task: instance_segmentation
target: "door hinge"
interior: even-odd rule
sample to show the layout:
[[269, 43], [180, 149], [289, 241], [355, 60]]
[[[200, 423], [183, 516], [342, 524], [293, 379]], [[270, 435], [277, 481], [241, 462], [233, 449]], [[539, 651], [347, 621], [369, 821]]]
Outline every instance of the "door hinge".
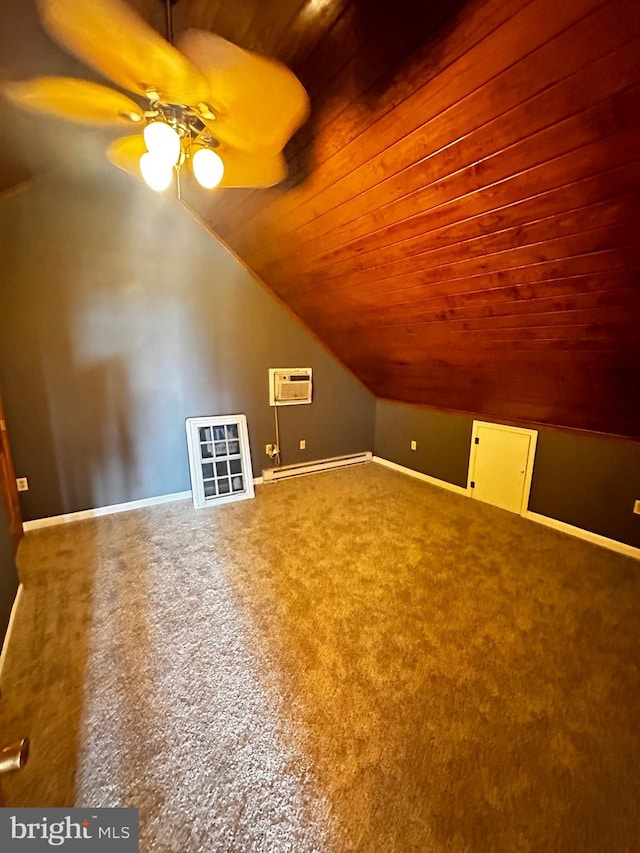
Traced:
[[475, 488], [475, 481], [471, 481], [470, 486], [471, 488]]
[[479, 437], [475, 437], [474, 443], [477, 445], [481, 442], [480, 441]]

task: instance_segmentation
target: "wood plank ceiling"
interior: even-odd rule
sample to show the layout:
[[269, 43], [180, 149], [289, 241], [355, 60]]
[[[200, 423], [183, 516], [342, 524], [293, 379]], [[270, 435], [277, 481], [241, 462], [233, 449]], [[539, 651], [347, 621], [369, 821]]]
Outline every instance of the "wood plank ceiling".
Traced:
[[[486, 419], [544, 424], [640, 438], [639, 225], [640, 215], [640, 22], [636, 0], [450, 0], [434, 4], [410, 0], [272, 0], [179, 0], [174, 9], [175, 32], [189, 26], [213, 30], [243, 46], [279, 58], [295, 70], [311, 95], [313, 115], [287, 148], [290, 179], [272, 190], [185, 190], [189, 206], [378, 397], [473, 413]], [[157, 0], [130, 2], [162, 33], [165, 12]]]
[[[472, 0], [462, 8], [440, 6], [430, 19], [424, 4], [305, 4], [338, 11], [307, 58], [292, 64], [312, 96], [313, 118], [289, 147], [293, 181], [269, 191], [222, 191], [210, 198], [193, 192], [188, 201], [206, 222], [377, 396], [473, 413], [483, 417], [640, 436], [639, 339], [640, 18], [635, 0]], [[277, 55], [291, 62], [299, 28], [276, 35]]]

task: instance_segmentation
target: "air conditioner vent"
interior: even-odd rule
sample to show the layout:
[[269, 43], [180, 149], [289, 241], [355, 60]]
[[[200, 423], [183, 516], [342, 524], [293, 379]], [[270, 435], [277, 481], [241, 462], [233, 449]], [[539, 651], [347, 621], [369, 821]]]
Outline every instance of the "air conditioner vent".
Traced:
[[277, 368], [269, 370], [270, 396], [270, 406], [309, 404], [312, 400], [312, 368]]

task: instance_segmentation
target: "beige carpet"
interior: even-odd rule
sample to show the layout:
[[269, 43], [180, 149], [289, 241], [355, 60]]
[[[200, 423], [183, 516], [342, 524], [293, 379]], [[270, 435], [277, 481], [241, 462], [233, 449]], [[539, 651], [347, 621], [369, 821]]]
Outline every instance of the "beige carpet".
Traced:
[[141, 808], [141, 851], [230, 851], [495, 853], [624, 853], [638, 850], [640, 775], [640, 563], [371, 464], [258, 488], [256, 500], [196, 512], [187, 501], [33, 532], [22, 543], [19, 559], [25, 589], [0, 703], [3, 742], [28, 733], [33, 750], [26, 769], [1, 781], [5, 805], [133, 805]]

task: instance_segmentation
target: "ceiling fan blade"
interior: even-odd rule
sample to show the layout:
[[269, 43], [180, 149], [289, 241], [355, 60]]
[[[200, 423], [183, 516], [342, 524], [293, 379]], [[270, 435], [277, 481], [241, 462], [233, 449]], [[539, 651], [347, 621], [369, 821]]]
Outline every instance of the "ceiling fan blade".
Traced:
[[40, 112], [64, 119], [92, 125], [108, 125], [129, 124], [142, 121], [145, 115], [139, 105], [122, 93], [98, 84], [73, 78], [55, 77], [41, 77], [29, 81], [2, 83], [1, 90], [11, 102], [20, 107]]
[[263, 188], [273, 186], [281, 182], [287, 176], [287, 165], [283, 155], [279, 152], [275, 154], [253, 153], [231, 148], [227, 146], [222, 146], [217, 150], [224, 163], [224, 172], [219, 187], [242, 187]]
[[106, 153], [107, 158], [112, 164], [125, 171], [131, 174], [138, 179], [142, 180], [140, 168], [140, 158], [147, 150], [142, 134], [137, 134], [132, 136], [122, 137], [112, 142], [108, 147]]
[[90, 66], [126, 89], [143, 95], [153, 89], [162, 101], [169, 103], [188, 104], [208, 101], [209, 89], [206, 79], [197, 68], [121, 0], [38, 0], [43, 22], [54, 39]]
[[[201, 116], [208, 129], [221, 141], [245, 150], [262, 150], [274, 153], [281, 151], [288, 140], [309, 115], [309, 101], [305, 89], [292, 72], [280, 63], [248, 52], [212, 33], [190, 29], [179, 38], [178, 44], [183, 53], [197, 65], [206, 76], [211, 94], [209, 102], [216, 119], [209, 119], [203, 109]], [[192, 99], [192, 106], [199, 102]]]

